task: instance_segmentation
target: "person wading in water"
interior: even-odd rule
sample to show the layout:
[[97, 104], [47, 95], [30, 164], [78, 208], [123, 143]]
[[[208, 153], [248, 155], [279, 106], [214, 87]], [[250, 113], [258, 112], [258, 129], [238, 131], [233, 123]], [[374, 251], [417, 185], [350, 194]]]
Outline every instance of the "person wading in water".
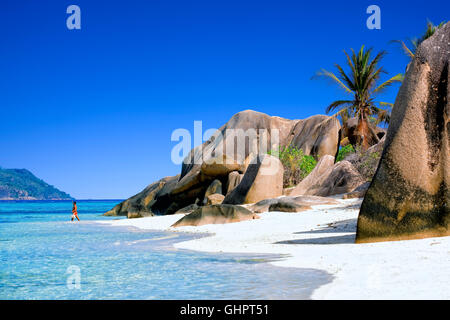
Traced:
[[75, 217], [78, 221], [80, 221], [79, 216], [78, 218], [77, 207], [76, 201], [73, 201], [72, 216], [71, 221], [73, 221]]

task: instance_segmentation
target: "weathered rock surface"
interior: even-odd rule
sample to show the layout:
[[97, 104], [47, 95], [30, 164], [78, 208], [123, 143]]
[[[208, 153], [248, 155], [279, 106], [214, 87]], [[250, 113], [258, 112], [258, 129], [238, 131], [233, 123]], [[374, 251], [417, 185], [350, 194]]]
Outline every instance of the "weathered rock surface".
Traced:
[[223, 201], [225, 197], [224, 195], [215, 193], [217, 194], [212, 194], [207, 196], [206, 202], [206, 206], [207, 205], [221, 204]]
[[227, 183], [227, 188], [226, 195], [228, 195], [233, 189], [237, 187], [242, 180], [243, 176], [243, 174], [242, 174], [237, 171], [234, 171], [229, 173]]
[[283, 200], [285, 201], [280, 201], [270, 205], [268, 211], [270, 212], [274, 211], [283, 212], [299, 212], [307, 210], [312, 208], [309, 206], [302, 205], [294, 202]]
[[303, 149], [305, 155], [312, 155], [319, 158], [325, 155], [330, 155], [334, 156], [337, 154], [339, 143], [339, 132], [341, 127], [339, 122], [336, 118], [323, 115], [316, 115], [303, 120], [298, 120], [291, 131], [290, 136], [291, 138], [286, 145], [292, 144], [290, 145]]
[[231, 157], [227, 156], [226, 154], [222, 154], [222, 155], [209, 159], [202, 163], [201, 168], [201, 172], [206, 175], [214, 177], [227, 176], [230, 172], [237, 171], [243, 171], [243, 163], [236, 160]]
[[334, 165], [334, 160], [335, 160], [334, 156], [326, 155], [319, 159], [317, 164], [307, 177], [303, 179], [300, 183], [289, 192], [288, 195], [295, 196], [302, 195], [311, 194], [313, 193], [308, 193], [312, 186], [317, 184], [321, 176], [325, 174], [330, 174], [331, 170]]
[[281, 162], [278, 158], [268, 155], [261, 155], [256, 157], [254, 162], [250, 163], [239, 185], [226, 196], [223, 202], [225, 204], [242, 204], [255, 203], [261, 200], [281, 196], [283, 191], [283, 174], [284, 170]]
[[297, 186], [290, 192], [289, 196], [308, 195], [312, 195], [324, 197], [334, 195], [347, 193], [352, 191], [366, 181], [363, 178], [353, 166], [350, 162], [344, 160], [334, 164], [334, 157], [326, 156], [321, 159], [311, 173]]
[[237, 222], [254, 219], [258, 219], [258, 216], [249, 210], [241, 206], [232, 205], [228, 204], [222, 204], [220, 205], [213, 205], [201, 207], [190, 214], [182, 218], [172, 225], [172, 227], [189, 226], [198, 226], [208, 224], [220, 224]]
[[[126, 215], [130, 212], [138, 213], [134, 216], [153, 214], [172, 214], [181, 208], [194, 203], [196, 199], [203, 199], [208, 186], [216, 179], [220, 180], [227, 189], [228, 195], [241, 182], [234, 172], [241, 174], [246, 170], [245, 159], [250, 159], [256, 155], [279, 147], [273, 144], [277, 140], [272, 138], [278, 137], [279, 146], [292, 145], [302, 149], [306, 155], [311, 155], [318, 157], [325, 155], [335, 155], [338, 149], [340, 124], [334, 117], [319, 115], [302, 120], [290, 120], [264, 114], [256, 111], [246, 110], [236, 114], [207, 141], [201, 145], [193, 149], [183, 162], [180, 176], [178, 180], [170, 183], [170, 188], [165, 186], [163, 191], [152, 198], [152, 204], [142, 209], [138, 206], [133, 206], [128, 210], [130, 203], [139, 204], [137, 198], [141, 198], [146, 190], [124, 202], [107, 214]], [[255, 186], [249, 193], [249, 199], [254, 194], [263, 194], [262, 186]], [[234, 146], [235, 140], [247, 142], [235, 150]], [[228, 176], [235, 178], [234, 183], [229, 183]], [[260, 150], [262, 146], [267, 146], [265, 150]], [[268, 196], [273, 197], [273, 192]], [[278, 194], [277, 186], [275, 194]], [[261, 200], [256, 196], [255, 200]]]
[[204, 204], [206, 204], [210, 195], [217, 194], [222, 194], [222, 184], [219, 179], [218, 181], [216, 178], [210, 185], [205, 192], [203, 203]]
[[322, 176], [325, 177], [320, 185], [313, 185], [307, 194], [322, 196], [327, 196], [341, 194], [350, 192], [365, 182], [364, 178], [357, 171], [350, 162], [346, 161], [340, 161], [333, 166], [330, 173]]
[[176, 183], [179, 177], [180, 176], [166, 177], [148, 186], [141, 192], [119, 204], [109, 211], [104, 214], [106, 216], [126, 216], [129, 218], [135, 218], [139, 217], [152, 216], [157, 213], [152, 208], [159, 196], [162, 196], [168, 192]]
[[[172, 191], [174, 195], [190, 190], [196, 191], [205, 190], [204, 185], [209, 183], [220, 175], [225, 176], [233, 171], [245, 171], [245, 160], [251, 155], [261, 154], [260, 146], [266, 146], [268, 150], [263, 150], [262, 154], [278, 146], [272, 146], [272, 136], [278, 136], [280, 146], [292, 145], [302, 149], [306, 155], [320, 157], [326, 154], [335, 155], [338, 149], [340, 124], [338, 120], [333, 117], [322, 115], [316, 115], [304, 120], [291, 120], [273, 116], [250, 110], [246, 110], [236, 114], [222, 127], [217, 132], [221, 135], [214, 135], [208, 141], [192, 150], [183, 163], [180, 180]], [[248, 143], [244, 143], [242, 148], [233, 149], [235, 141], [244, 141], [247, 139]], [[217, 160], [225, 159], [227, 164], [216, 164]]]
[[291, 187], [283, 188], [283, 195], [285, 196], [289, 196], [291, 193], [295, 188], [295, 186]]
[[[309, 209], [314, 205], [318, 205], [339, 204], [335, 199], [330, 198], [315, 196], [305, 196], [303, 195], [294, 197], [292, 196], [275, 198], [273, 199], [266, 199], [258, 202], [247, 207], [250, 210], [256, 213], [261, 213], [270, 211], [284, 211], [288, 212], [288, 209], [284, 210], [274, 210], [274, 208], [282, 209], [283, 207], [287, 208], [292, 207], [300, 209], [297, 212]], [[272, 205], [272, 210], [270, 209]]]
[[449, 104], [450, 22], [436, 31], [433, 36], [422, 42], [409, 66], [395, 102], [379, 166], [363, 201], [358, 220], [356, 242], [382, 241], [450, 235], [450, 108]]
[[367, 181], [371, 181], [375, 173], [378, 166], [381, 155], [384, 145], [385, 139], [385, 135], [377, 144], [372, 146], [364, 152], [358, 151], [346, 156], [344, 160], [349, 161], [357, 170], [363, 177]]
[[176, 211], [175, 214], [189, 214], [193, 212], [194, 211], [200, 207], [198, 205], [194, 203], [194, 204], [189, 205]]
[[351, 192], [343, 195], [343, 199], [363, 198], [364, 198], [365, 195], [370, 185], [370, 182], [367, 182], [359, 186]]

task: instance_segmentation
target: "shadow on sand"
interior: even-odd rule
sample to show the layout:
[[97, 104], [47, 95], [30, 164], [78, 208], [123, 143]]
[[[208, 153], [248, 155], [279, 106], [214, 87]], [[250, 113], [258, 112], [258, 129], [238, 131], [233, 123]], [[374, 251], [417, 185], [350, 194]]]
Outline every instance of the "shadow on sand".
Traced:
[[355, 243], [355, 239], [356, 227], [357, 219], [350, 219], [328, 224], [326, 227], [320, 229], [307, 231], [296, 232], [295, 234], [325, 234], [330, 233], [334, 234], [339, 233], [348, 233], [345, 235], [332, 236], [313, 238], [305, 238], [294, 240], [290, 240], [275, 242], [275, 244], [298, 244], [296, 245], [307, 244], [325, 245], [336, 244], [346, 244]]

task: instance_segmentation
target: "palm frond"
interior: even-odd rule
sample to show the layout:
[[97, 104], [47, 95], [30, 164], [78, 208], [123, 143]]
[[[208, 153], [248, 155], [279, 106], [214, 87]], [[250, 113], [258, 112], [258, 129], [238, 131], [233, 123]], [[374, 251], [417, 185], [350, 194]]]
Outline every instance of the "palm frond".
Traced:
[[355, 85], [352, 80], [349, 79], [349, 78], [341, 66], [337, 64], [335, 64], [336, 68], [338, 69], [340, 80], [344, 83], [345, 83], [348, 88], [352, 91], [356, 90], [355, 89]]
[[381, 84], [376, 88], [375, 88], [373, 92], [375, 93], [379, 93], [383, 91], [394, 83], [398, 82], [402, 82], [404, 78], [404, 75], [401, 73], [399, 73]]
[[357, 117], [361, 122], [373, 117], [377, 123], [390, 121], [391, 104], [383, 103], [377, 103], [374, 99], [376, 93], [381, 92], [395, 82], [402, 81], [403, 75], [399, 74], [378, 85], [378, 81], [385, 72], [384, 68], [380, 65], [382, 58], [386, 55], [385, 51], [378, 52], [376, 55], [372, 55], [373, 49], [371, 48], [366, 49], [364, 45], [356, 52], [351, 48], [351, 55], [344, 51], [349, 69], [345, 70], [340, 64], [335, 64], [336, 69], [336, 73], [331, 72], [323, 69], [316, 73], [315, 77], [324, 76], [332, 80], [348, 93], [353, 93], [353, 99], [349, 100], [338, 100], [330, 104], [326, 109], [326, 113], [336, 112], [333, 117], [341, 117], [343, 122], [345, 118], [352, 117]]
[[377, 125], [381, 123], [384, 123], [389, 124], [391, 117], [391, 113], [387, 110], [381, 110], [377, 113], [376, 114], [376, 119], [375, 124]]
[[341, 109], [346, 109], [353, 104], [353, 101], [349, 100], [337, 100], [332, 103], [326, 108], [326, 112], [327, 114], [336, 109], [339, 107], [341, 107]]
[[377, 125], [381, 123], [384, 123], [389, 124], [391, 117], [391, 112], [393, 105], [393, 104], [385, 102], [379, 102], [380, 107], [381, 106], [385, 106], [389, 107], [384, 109], [382, 108], [375, 106], [377, 105], [372, 105], [370, 108], [371, 113], [374, 117], [375, 119], [374, 124]]
[[324, 69], [320, 69], [322, 70], [318, 72], [311, 78], [314, 79], [320, 77], [326, 77], [334, 81], [340, 87], [346, 91], [347, 93], [351, 93], [352, 92], [335, 74]]
[[348, 108], [343, 108], [335, 114], [334, 113], [333, 117], [338, 117], [339, 115], [341, 119], [341, 123], [344, 124], [351, 118], [351, 112], [350, 107], [346, 107]]
[[380, 77], [381, 73], [386, 73], [382, 67], [381, 67], [376, 70], [368, 74], [368, 78], [365, 79], [365, 82], [364, 91], [367, 92], [376, 85], [376, 83]]
[[[347, 61], [348, 66], [350, 67], [352, 72], [351, 71], [351, 75], [353, 76], [353, 84], [354, 82], [354, 76], [357, 72], [356, 71], [355, 66], [347, 52], [344, 49], [344, 54], [346, 55]], [[353, 52], [353, 49], [352, 50]]]
[[350, 118], [350, 113], [348, 107], [343, 107], [337, 112], [330, 117], [332, 117], [336, 118], [340, 116], [342, 125], [343, 124], [347, 122], [346, 121]]
[[443, 21], [438, 25], [437, 26], [432, 23], [431, 21], [427, 21], [427, 27], [423, 35], [417, 40], [416, 41], [416, 47], [429, 38], [440, 28], [445, 24], [445, 21]]
[[370, 61], [369, 68], [371, 70], [375, 70], [377, 66], [380, 61], [387, 53], [386, 51], [382, 51], [380, 52], [379, 52], [371, 62]]
[[385, 102], [380, 102], [378, 103], [382, 106], [386, 106], [392, 109], [394, 106], [394, 104], [393, 103]]
[[[405, 41], [399, 40], [393, 40], [389, 42], [392, 43], [399, 43], [401, 46], [405, 54], [412, 59], [415, 56], [412, 50], [410, 50], [404, 42]], [[418, 47], [417, 46], [417, 44], [413, 41], [415, 40], [411, 40], [411, 44], [412, 43], [414, 48]]]

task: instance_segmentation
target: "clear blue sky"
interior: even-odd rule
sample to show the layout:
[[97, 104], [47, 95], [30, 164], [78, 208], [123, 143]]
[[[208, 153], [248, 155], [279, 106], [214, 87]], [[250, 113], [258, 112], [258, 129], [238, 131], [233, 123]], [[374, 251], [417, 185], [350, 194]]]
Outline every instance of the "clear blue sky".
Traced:
[[[390, 52], [382, 62], [390, 76], [403, 72], [408, 60], [397, 46], [387, 43], [393, 39], [405, 39], [421, 34], [428, 18], [435, 23], [449, 19], [450, 5], [448, 1], [298, 1], [213, 1], [92, 1], [2, 0], [0, 4], [0, 105], [1, 115], [0, 138], [0, 166], [7, 168], [27, 168], [39, 177], [77, 198], [126, 198], [141, 190], [148, 184], [164, 176], [177, 174], [181, 168], [171, 163], [170, 152], [175, 143], [170, 141], [172, 130], [179, 128], [193, 129], [193, 120], [202, 120], [204, 129], [219, 127], [238, 111], [251, 108], [263, 112], [288, 118], [304, 118], [324, 111], [325, 106], [344, 95], [325, 81], [309, 80], [319, 68], [333, 69], [333, 63], [345, 63], [342, 50], [365, 45]], [[367, 30], [366, 25], [366, 7], [375, 3], [381, 7], [381, 30]], [[71, 3], [81, 7], [81, 30], [67, 30], [66, 25], [66, 9]], [[385, 95], [384, 100], [394, 102], [397, 85]]]

